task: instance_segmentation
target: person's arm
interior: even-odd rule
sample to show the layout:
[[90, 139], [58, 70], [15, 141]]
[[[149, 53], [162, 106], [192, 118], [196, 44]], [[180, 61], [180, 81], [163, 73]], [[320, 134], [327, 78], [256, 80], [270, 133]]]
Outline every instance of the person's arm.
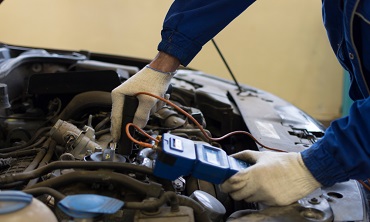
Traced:
[[308, 149], [302, 152], [302, 157], [306, 166], [320, 183], [325, 186], [330, 186], [338, 182], [346, 181], [350, 179], [357, 179], [362, 180], [370, 177], [370, 97], [366, 99], [356, 101], [351, 107], [349, 116], [333, 121], [330, 127], [326, 130], [325, 135], [322, 139]]
[[203, 46], [223, 29], [233, 20], [252, 4], [256, 0], [175, 0], [171, 6], [165, 18], [162, 31], [161, 33], [162, 39], [158, 46], [158, 51], [164, 52], [177, 58], [183, 66], [187, 66], [200, 50]]
[[[369, 22], [370, 16], [370, 5], [369, 1], [360, 1], [356, 8], [355, 16], [350, 27], [353, 28], [353, 36], [346, 36], [345, 40], [337, 29], [348, 27], [341, 27], [338, 22], [341, 18], [342, 12], [339, 10], [340, 2], [332, 1], [325, 1], [323, 7], [324, 23], [333, 49], [344, 68], [350, 73], [351, 77], [350, 97], [356, 101], [352, 105], [348, 116], [333, 121], [330, 127], [326, 130], [324, 138], [302, 153], [303, 160], [307, 167], [321, 184], [325, 186], [330, 186], [337, 182], [341, 182], [351, 179], [357, 179], [362, 180], [370, 177], [370, 100], [369, 96], [370, 74], [370, 26]], [[355, 58], [348, 58], [344, 56], [354, 52], [356, 48], [358, 53]], [[361, 69], [356, 64], [362, 65]]]
[[158, 70], [162, 72], [175, 72], [179, 66], [180, 65], [180, 61], [176, 58], [164, 52], [158, 52], [158, 53], [154, 59], [150, 62], [149, 66], [154, 69]]
[[205, 44], [216, 35], [256, 0], [201, 0], [175, 0], [168, 11], [163, 23], [163, 28], [161, 32], [162, 39], [158, 46], [159, 52], [150, 64], [150, 67], [165, 72], [174, 72], [180, 64], [187, 66]]

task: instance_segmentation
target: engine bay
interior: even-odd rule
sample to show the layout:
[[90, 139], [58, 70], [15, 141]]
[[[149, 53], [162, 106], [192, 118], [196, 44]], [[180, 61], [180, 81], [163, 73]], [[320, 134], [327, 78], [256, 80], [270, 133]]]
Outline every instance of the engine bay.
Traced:
[[[180, 171], [188, 164], [176, 165], [173, 156], [164, 156], [163, 136], [208, 147], [224, 152], [228, 156], [246, 149], [262, 151], [278, 148], [285, 152], [298, 152], [304, 150], [324, 136], [325, 129], [323, 125], [295, 106], [265, 91], [244, 85], [240, 92], [233, 82], [191, 69], [180, 69], [173, 79], [168, 93], [170, 102], [151, 116], [147, 126], [142, 130], [133, 127], [126, 129], [122, 127], [121, 141], [115, 145], [110, 134], [111, 90], [126, 80], [146, 65], [149, 61], [134, 58], [81, 51], [77, 52], [21, 47], [2, 44], [0, 50], [0, 191], [22, 192], [41, 202], [55, 217], [56, 221], [151, 221], [357, 221], [369, 220], [368, 194], [357, 181], [351, 181], [318, 190], [294, 204], [284, 207], [270, 207], [257, 203], [248, 203], [231, 199], [228, 194], [221, 192], [217, 184]], [[6, 211], [0, 216], [10, 220], [15, 215]], [[176, 171], [174, 179], [164, 178]], [[177, 166], [169, 169], [158, 163]], [[128, 124], [131, 120], [129, 114], [124, 114]], [[219, 166], [209, 155], [209, 162]], [[189, 146], [180, 146], [185, 151]]]

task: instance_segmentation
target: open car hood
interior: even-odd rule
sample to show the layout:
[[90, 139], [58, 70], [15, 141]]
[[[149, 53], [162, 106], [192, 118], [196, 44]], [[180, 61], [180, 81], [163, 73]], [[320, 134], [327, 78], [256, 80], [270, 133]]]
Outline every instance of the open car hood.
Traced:
[[[153, 172], [158, 156], [158, 152], [131, 142], [117, 149], [110, 148], [111, 137], [110, 128], [111, 90], [129, 78], [149, 62], [141, 59], [82, 51], [76, 52], [46, 49], [39, 49], [0, 44], [0, 151], [1, 159], [0, 176], [0, 189], [30, 193], [50, 210], [59, 222], [80, 216], [97, 218], [102, 221], [172, 221], [182, 218], [192, 221], [214, 220], [255, 221], [363, 221], [369, 220], [369, 208], [366, 193], [357, 181], [341, 183], [329, 188], [319, 189], [296, 203], [285, 207], [267, 207], [260, 204], [233, 200], [226, 194], [220, 191], [218, 185], [189, 175], [183, 175], [173, 180], [157, 177]], [[241, 92], [233, 82], [194, 70], [180, 69], [171, 82], [170, 100], [181, 107], [199, 122], [210, 136], [219, 137], [234, 131], [246, 131], [267, 147], [274, 147], [289, 152], [299, 152], [311, 146], [325, 134], [325, 127], [306, 113], [284, 100], [268, 92], [243, 84]], [[261, 151], [267, 150], [246, 135], [234, 135], [224, 140], [216, 142], [209, 141], [189, 119], [170, 106], [166, 106], [151, 116], [144, 130], [152, 136], [167, 134], [221, 149], [229, 155], [247, 149]], [[94, 211], [89, 208], [76, 216], [65, 202], [80, 194], [97, 195], [112, 199], [124, 202], [113, 213], [107, 207]], [[136, 140], [148, 142], [143, 135], [136, 132], [134, 136]], [[0, 216], [14, 218], [14, 212], [5, 211]], [[176, 212], [171, 204], [182, 206]], [[168, 207], [166, 199], [174, 200]], [[17, 213], [25, 218], [27, 214]], [[111, 158], [105, 158], [108, 153]]]

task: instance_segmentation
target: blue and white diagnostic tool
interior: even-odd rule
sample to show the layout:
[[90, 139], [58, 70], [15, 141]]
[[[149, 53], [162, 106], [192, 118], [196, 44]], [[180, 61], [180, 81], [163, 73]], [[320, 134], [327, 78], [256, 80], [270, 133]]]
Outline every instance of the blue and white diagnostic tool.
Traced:
[[158, 154], [155, 165], [154, 170], [154, 175], [165, 179], [174, 180], [181, 176], [189, 175], [191, 172], [196, 160], [196, 155], [194, 147], [194, 142], [191, 140], [169, 134], [163, 134], [162, 139], [161, 145], [162, 149]]
[[169, 134], [163, 134], [162, 141], [162, 150], [158, 155], [154, 169], [154, 175], [165, 179], [174, 180], [181, 176], [193, 175], [196, 178], [217, 184], [221, 183], [239, 171], [248, 167], [250, 164], [241, 161], [227, 155], [225, 151], [219, 148], [206, 144], [196, 144], [191, 140]]

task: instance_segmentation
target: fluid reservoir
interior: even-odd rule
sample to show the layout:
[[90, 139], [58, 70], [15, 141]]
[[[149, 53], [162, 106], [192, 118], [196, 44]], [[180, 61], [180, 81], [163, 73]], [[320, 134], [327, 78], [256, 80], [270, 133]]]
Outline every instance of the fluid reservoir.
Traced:
[[0, 191], [0, 221], [13, 222], [25, 221], [30, 222], [39, 222], [44, 221], [53, 222], [57, 222], [57, 219], [51, 210], [43, 203], [31, 195], [25, 193], [20, 191]]

